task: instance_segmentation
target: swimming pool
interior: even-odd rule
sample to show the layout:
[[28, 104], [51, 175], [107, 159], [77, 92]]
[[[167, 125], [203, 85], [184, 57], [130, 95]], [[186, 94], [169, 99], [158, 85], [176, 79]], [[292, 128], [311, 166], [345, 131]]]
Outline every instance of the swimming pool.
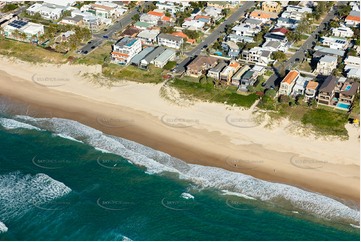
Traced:
[[345, 89], [345, 91], [349, 91], [350, 90], [352, 86], [350, 85], [348, 85]]
[[347, 110], [349, 109], [351, 105], [349, 104], [342, 103], [338, 103], [336, 106], [336, 107], [344, 109], [348, 109]]

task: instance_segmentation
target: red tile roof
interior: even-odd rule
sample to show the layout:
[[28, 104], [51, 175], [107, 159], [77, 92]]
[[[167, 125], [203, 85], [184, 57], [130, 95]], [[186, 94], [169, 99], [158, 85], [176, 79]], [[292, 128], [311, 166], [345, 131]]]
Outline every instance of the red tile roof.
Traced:
[[358, 16], [350, 16], [350, 15], [346, 17], [346, 20], [360, 22], [360, 17]]
[[282, 81], [282, 82], [286, 82], [286, 83], [290, 84], [296, 79], [299, 74], [299, 72], [294, 70], [293, 70], [289, 72]]
[[159, 12], [153, 11], [149, 11], [147, 14], [160, 17], [162, 17], [166, 14]]
[[277, 28], [271, 31], [272, 32], [280, 32], [284, 34], [285, 35], [288, 31], [288, 29], [284, 28]]

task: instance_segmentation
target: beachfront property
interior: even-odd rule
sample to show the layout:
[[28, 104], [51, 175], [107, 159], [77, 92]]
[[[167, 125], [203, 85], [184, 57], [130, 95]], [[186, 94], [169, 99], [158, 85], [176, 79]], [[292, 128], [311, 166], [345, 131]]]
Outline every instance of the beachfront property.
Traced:
[[21, 20], [14, 20], [12, 21], [7, 23], [3, 28], [4, 35], [6, 38], [18, 40], [26, 42], [37, 42], [39, 37], [44, 34], [44, 26], [41, 24], [34, 23]]
[[252, 19], [261, 20], [263, 24], [264, 23], [271, 22], [269, 21], [274, 20], [278, 18], [278, 14], [276, 13], [268, 12], [260, 10], [255, 10], [249, 14], [249, 18]]
[[77, 15], [73, 17], [72, 16], [68, 16], [61, 19], [63, 20], [59, 21], [59, 24], [69, 25], [78, 26], [82, 26], [84, 25], [83, 16]]
[[228, 64], [223, 61], [220, 61], [216, 66], [208, 71], [207, 76], [211, 78], [215, 78], [213, 79], [218, 80], [220, 79], [220, 74], [222, 71], [227, 65]]
[[131, 59], [130, 64], [138, 67], [140, 66], [141, 60], [142, 60], [156, 48], [150, 46], [145, 48]]
[[336, 56], [326, 55], [320, 59], [314, 72], [316, 74], [325, 75], [323, 76], [331, 75], [334, 69], [335, 70], [337, 67], [337, 58]]
[[353, 30], [350, 28], [345, 26], [341, 26], [336, 28], [331, 28], [332, 34], [333, 36], [338, 37], [349, 38], [353, 36], [354, 34]]
[[148, 69], [148, 67], [150, 64], [154, 64], [154, 60], [163, 53], [166, 49], [166, 48], [160, 46], [156, 48], [153, 51], [147, 55], [140, 61], [140, 66], [138, 66], [142, 69]]
[[231, 79], [234, 74], [239, 70], [240, 66], [240, 64], [239, 63], [235, 61], [231, 61], [229, 65], [224, 68], [220, 74], [220, 80], [226, 82], [228, 85], [231, 81]]
[[160, 31], [159, 29], [155, 29], [149, 30], [148, 29], [141, 31], [137, 36], [142, 42], [143, 45], [151, 45], [156, 43], [157, 41], [157, 37], [160, 33]]
[[172, 49], [166, 49], [165, 51], [154, 60], [154, 65], [159, 68], [163, 68], [168, 62], [174, 60], [176, 56], [176, 51]]
[[271, 51], [263, 49], [262, 47], [253, 47], [252, 49], [248, 50], [243, 50], [242, 54], [242, 58], [248, 61], [257, 63], [263, 65], [268, 65], [271, 61]]
[[266, 12], [270, 12], [279, 14], [283, 9], [280, 3], [279, 2], [271, 1], [266, 1], [262, 2], [262, 10]]
[[333, 107], [338, 109], [347, 111], [349, 110], [358, 91], [359, 87], [359, 83], [351, 80], [347, 80], [346, 78], [342, 77], [328, 76], [324, 81], [320, 87], [318, 97], [317, 97], [319, 105], [324, 105]]
[[278, 95], [284, 95], [289, 96], [292, 92], [292, 90], [295, 84], [297, 79], [300, 77], [300, 73], [299, 72], [295, 70], [291, 70], [284, 78], [281, 83], [278, 93]]
[[162, 33], [158, 35], [157, 40], [158, 38], [158, 43], [160, 46], [164, 46], [177, 49], [180, 49], [184, 41], [182, 37], [175, 36], [171, 34], [166, 34]]
[[253, 86], [257, 79], [257, 74], [254, 70], [250, 69], [251, 70], [247, 70], [241, 78], [240, 83], [238, 90], [238, 91], [247, 92], [248, 92], [248, 88], [251, 86]]
[[332, 49], [342, 50], [346, 50], [347, 49], [349, 45], [349, 41], [345, 38], [337, 37], [321, 37], [321, 43], [326, 46], [328, 46]]
[[291, 96], [295, 97], [304, 95], [305, 93], [305, 91], [309, 81], [313, 79], [308, 77], [299, 76], [296, 80], [294, 85], [292, 89]]
[[304, 96], [305, 96], [304, 100], [305, 102], [309, 102], [315, 98], [316, 96], [319, 85], [319, 83], [311, 80], [311, 81], [308, 82], [304, 92]]
[[117, 41], [113, 46], [113, 50], [111, 54], [111, 58], [112, 62], [122, 65], [128, 65], [133, 57], [137, 54], [142, 50], [142, 45], [140, 40], [136, 38], [125, 37]]
[[241, 80], [242, 76], [251, 68], [247, 65], [244, 66], [237, 71], [233, 76], [231, 82], [231, 84], [235, 86], [239, 86], [241, 84]]
[[30, 15], [40, 14], [41, 17], [45, 19], [52, 20], [58, 20], [62, 15], [62, 14], [67, 8], [66, 6], [58, 5], [57, 4], [44, 2], [45, 3], [36, 3], [32, 5], [27, 9], [26, 8], [26, 12]]
[[208, 56], [197, 56], [186, 68], [186, 75], [193, 77], [199, 78], [202, 74], [206, 74], [206, 72], [210, 69], [215, 67], [218, 63], [218, 59], [214, 57]]

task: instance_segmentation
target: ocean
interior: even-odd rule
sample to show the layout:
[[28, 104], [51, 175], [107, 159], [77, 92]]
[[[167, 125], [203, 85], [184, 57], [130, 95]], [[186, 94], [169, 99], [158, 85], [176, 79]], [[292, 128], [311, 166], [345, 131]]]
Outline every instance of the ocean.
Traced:
[[247, 175], [228, 171], [219, 168], [191, 165], [162, 152], [122, 138], [112, 136], [72, 120], [56, 118], [37, 118], [30, 115], [15, 115], [8, 112], [7, 103], [0, 104], [0, 240], [353, 240], [358, 241], [360, 237], [359, 226], [359, 211], [331, 198], [284, 184], [267, 182]]

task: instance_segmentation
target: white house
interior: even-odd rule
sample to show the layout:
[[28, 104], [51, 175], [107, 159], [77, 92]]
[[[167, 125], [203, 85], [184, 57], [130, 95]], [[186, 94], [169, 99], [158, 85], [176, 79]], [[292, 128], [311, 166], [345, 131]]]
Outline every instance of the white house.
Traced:
[[312, 9], [307, 7], [303, 7], [299, 6], [289, 5], [286, 9], [281, 15], [281, 17], [286, 18], [287, 18], [300, 21], [304, 15], [308, 13], [312, 13]]
[[111, 54], [112, 60], [112, 62], [123, 65], [125, 65], [129, 64], [132, 58], [142, 50], [142, 45], [140, 40], [136, 38], [124, 37], [115, 44], [113, 46], [113, 50]]
[[[44, 26], [40, 24], [30, 22], [26, 22], [21, 20], [14, 20], [2, 28], [6, 38], [15, 39], [17, 39], [28, 42], [32, 41], [36, 42], [38, 37], [39, 37], [44, 34]], [[17, 35], [17, 33], [24, 34], [25, 38], [21, 38], [23, 37]]]
[[354, 34], [353, 30], [351, 28], [343, 26], [341, 26], [337, 28], [331, 28], [332, 34], [333, 36], [340, 37], [352, 37]]
[[337, 57], [328, 55], [325, 55], [320, 59], [314, 72], [316, 74], [327, 75], [331, 75], [334, 69], [335, 70], [337, 67]]
[[300, 95], [304, 95], [305, 93], [306, 88], [308, 84], [308, 82], [313, 78], [309, 78], [300, 76], [296, 79], [295, 85], [293, 86], [291, 95], [295, 97]]
[[254, 62], [262, 65], [266, 65], [270, 63], [271, 59], [271, 51], [263, 49], [264, 48], [258, 47], [253, 47], [252, 49], [248, 50], [244, 50], [242, 53], [242, 58], [248, 61]]
[[344, 62], [346, 65], [344, 69], [347, 74], [347, 77], [350, 78], [360, 78], [360, 57], [350, 56], [348, 56], [345, 60]]
[[216, 21], [220, 19], [222, 16], [221, 17], [222, 9], [214, 7], [208, 6], [203, 10], [203, 12], [204, 14], [211, 17]]
[[158, 44], [162, 46], [170, 47], [171, 48], [180, 49], [181, 46], [184, 42], [183, 38], [169, 34], [165, 34], [161, 33], [163, 34], [159, 34], [157, 38], [158, 40]]
[[145, 44], [153, 44], [157, 42], [157, 36], [159, 35], [160, 31], [155, 29], [153, 30], [144, 30], [140, 32], [137, 36], [137, 38], [141, 39], [144, 45]]
[[66, 7], [54, 4], [45, 3], [39, 4], [40, 3], [36, 3], [32, 5], [26, 10], [27, 13], [31, 15], [36, 15], [34, 14], [38, 13], [40, 14], [42, 18], [50, 20], [56, 20], [60, 18], [63, 12], [66, 8]]
[[205, 22], [197, 20], [191, 19], [193, 20], [185, 20], [182, 25], [182, 29], [183, 28], [191, 30], [202, 30], [205, 25]]
[[119, 18], [121, 16], [127, 11], [127, 9], [117, 4], [112, 2], [100, 1], [96, 1], [95, 3], [87, 4], [82, 6], [80, 10], [84, 12], [90, 12], [92, 13], [96, 16], [100, 18], [111, 19]]
[[254, 36], [258, 33], [261, 32], [261, 27], [259, 26], [252, 26], [249, 24], [242, 23], [232, 28], [232, 32], [233, 30], [235, 34], [239, 36], [250, 36], [250, 37]]
[[292, 90], [295, 84], [297, 79], [299, 78], [300, 74], [298, 71], [294, 70], [292, 70], [285, 76], [281, 83], [278, 94], [281, 95], [285, 95], [289, 96], [292, 92]]
[[349, 45], [349, 41], [345, 38], [337, 37], [322, 37], [321, 39], [321, 43], [324, 45], [328, 46], [333, 49], [341, 50], [345, 50], [347, 49]]

